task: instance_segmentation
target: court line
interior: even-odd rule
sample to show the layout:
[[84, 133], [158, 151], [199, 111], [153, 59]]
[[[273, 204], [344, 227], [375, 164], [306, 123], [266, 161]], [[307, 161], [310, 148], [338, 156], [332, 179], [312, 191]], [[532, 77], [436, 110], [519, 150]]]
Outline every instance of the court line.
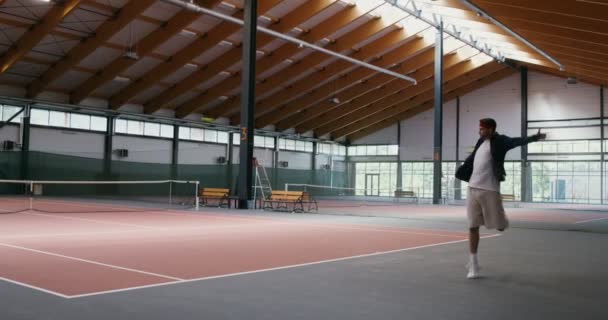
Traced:
[[[115, 293], [130, 291], [141, 289], [165, 286], [177, 284], [189, 283], [238, 276], [288, 269], [289, 269], [322, 264], [342, 261], [369, 257], [402, 252], [444, 245], [466, 242], [468, 239], [452, 241], [431, 244], [386, 251], [372, 253], [352, 256], [332, 259], [323, 260], [299, 264], [263, 269], [213, 276], [162, 283], [112, 290], [102, 291], [84, 294], [67, 296], [69, 297], [66, 299], [73, 299]], [[494, 234], [480, 238], [488, 238], [501, 236], [501, 234]]]
[[53, 295], [66, 299], [70, 299], [71, 297], [72, 296], [62, 294], [57, 292], [28, 284], [14, 280], [2, 277], [0, 277], [0, 280], [6, 281], [6, 282], [14, 284], [38, 291], [49, 294]]
[[115, 222], [111, 222], [94, 219], [82, 218], [73, 217], [69, 216], [65, 216], [60, 214], [47, 214], [30, 212], [26, 212], [22, 214], [41, 216], [59, 219], [63, 219], [70, 220], [90, 222], [94, 223], [112, 225], [116, 225], [132, 227], [142, 228], [154, 230], [165, 230], [168, 228], [155, 227], [143, 225], [130, 224]]
[[608, 219], [608, 217], [606, 217], [602, 218], [592, 219], [588, 220], [575, 222], [575, 224], [579, 224], [583, 223], [599, 221]]
[[118, 266], [116, 265], [108, 264], [96, 261], [85, 259], [64, 255], [41, 250], [34, 249], [26, 247], [9, 244], [0, 242], [0, 246], [3, 246], [16, 249], [33, 252], [41, 254], [53, 256], [76, 261], [97, 265], [106, 267], [138, 273], [167, 279], [181, 281], [186, 280], [184, 279], [175, 277], [161, 274], [149, 272], [141, 270]]

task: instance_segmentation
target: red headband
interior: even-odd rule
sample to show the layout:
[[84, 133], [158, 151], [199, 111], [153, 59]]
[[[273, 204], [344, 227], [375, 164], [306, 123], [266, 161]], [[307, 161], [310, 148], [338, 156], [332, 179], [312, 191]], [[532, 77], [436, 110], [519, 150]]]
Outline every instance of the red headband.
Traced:
[[495, 127], [491, 124], [487, 122], [482, 121], [481, 120], [479, 125], [481, 128], [490, 129], [494, 128]]

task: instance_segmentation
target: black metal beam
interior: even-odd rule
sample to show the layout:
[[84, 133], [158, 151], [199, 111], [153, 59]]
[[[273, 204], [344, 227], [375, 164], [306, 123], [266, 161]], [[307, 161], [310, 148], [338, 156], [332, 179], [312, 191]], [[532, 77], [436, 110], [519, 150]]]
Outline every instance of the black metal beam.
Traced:
[[[528, 133], [528, 71], [527, 67], [521, 67], [520, 71], [521, 85], [520, 96], [521, 94], [521, 137], [526, 137]], [[528, 189], [529, 189], [528, 181], [529, 171], [527, 158], [528, 156], [528, 147], [524, 144], [521, 148], [521, 179], [520, 184], [521, 188], [520, 193], [521, 201], [524, 202], [530, 201]]]
[[0, 122], [0, 129], [4, 127], [5, 125], [9, 123], [23, 112], [25, 109], [23, 106], [21, 109], [5, 121]]
[[[456, 130], [455, 155], [456, 169], [460, 164], [460, 107], [460, 98], [458, 95], [456, 98]], [[462, 180], [456, 179], [454, 181], [454, 199], [459, 200], [462, 198], [461, 181]]]
[[103, 173], [104, 179], [109, 180], [113, 180], [111, 179], [112, 173], [112, 160], [113, 140], [115, 121], [116, 117], [108, 117], [107, 119], [106, 132], [104, 138], [104, 148], [103, 169]]
[[30, 173], [29, 167], [30, 161], [29, 153], [30, 145], [31, 115], [31, 107], [29, 106], [25, 106], [23, 111], [24, 115], [22, 118], [21, 127], [22, 128], [21, 133], [21, 165], [20, 169], [21, 179], [30, 179]]
[[397, 121], [397, 141], [398, 147], [397, 164], [397, 174], [396, 189], [400, 191], [403, 190], [402, 173], [402, 166], [401, 157], [402, 153], [401, 138], [401, 121]]
[[226, 171], [226, 182], [227, 188], [231, 189], [231, 195], [237, 194], [238, 190], [235, 190], [235, 186], [233, 178], [234, 153], [233, 134], [232, 132], [229, 132], [229, 136], [227, 148]]
[[601, 141], [601, 164], [600, 168], [601, 172], [601, 189], [600, 200], [603, 205], [605, 198], [605, 183], [606, 179], [605, 174], [605, 152], [606, 152], [604, 144], [605, 136], [604, 119], [605, 115], [604, 96], [604, 87], [603, 84], [600, 88], [600, 107]]
[[443, 22], [440, 21], [436, 32], [435, 49], [434, 74], [434, 154], [433, 159], [434, 163], [433, 184], [433, 204], [441, 204], [442, 162], [442, 131], [443, 127], [442, 123], [443, 109], [443, 40]]
[[311, 168], [312, 172], [311, 179], [311, 184], [317, 184], [317, 151], [318, 145], [316, 141], [313, 142], [313, 149], [311, 161]]
[[172, 150], [171, 171], [171, 179], [172, 179], [176, 180], [178, 176], [179, 154], [179, 126], [177, 125], [173, 125], [173, 129]]
[[249, 203], [252, 199], [253, 177], [253, 152], [254, 128], [255, 94], [256, 35], [257, 31], [257, 0], [246, 0], [244, 4], [244, 10], [243, 51], [242, 84], [240, 126], [241, 141], [240, 142], [239, 185], [238, 196], [240, 209], [248, 209], [253, 206]]

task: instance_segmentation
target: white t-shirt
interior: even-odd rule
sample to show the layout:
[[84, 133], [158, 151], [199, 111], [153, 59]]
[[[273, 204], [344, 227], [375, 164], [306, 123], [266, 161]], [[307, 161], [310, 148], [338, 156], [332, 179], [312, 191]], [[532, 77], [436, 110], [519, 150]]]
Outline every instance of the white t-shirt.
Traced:
[[490, 140], [486, 139], [481, 145], [477, 151], [474, 159], [473, 172], [469, 182], [469, 187], [499, 192], [500, 188], [499, 180], [498, 182], [493, 171]]

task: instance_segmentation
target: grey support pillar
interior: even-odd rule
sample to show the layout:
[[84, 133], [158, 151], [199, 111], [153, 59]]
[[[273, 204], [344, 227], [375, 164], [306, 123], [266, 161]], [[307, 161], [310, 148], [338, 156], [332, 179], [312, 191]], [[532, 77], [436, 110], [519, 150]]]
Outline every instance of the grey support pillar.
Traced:
[[278, 183], [278, 178], [279, 156], [280, 152], [279, 145], [279, 137], [274, 137], [273, 161], [272, 165], [273, 171], [272, 169], [271, 179], [273, 187], [280, 190], [284, 188], [284, 186], [279, 186]]
[[113, 137], [115, 130], [115, 123], [116, 117], [111, 116], [107, 118], [107, 122], [106, 131], [104, 139], [104, 146], [103, 169], [103, 173], [104, 179], [108, 180], [112, 180], [112, 159], [113, 141]]
[[31, 109], [30, 104], [24, 107], [21, 125], [21, 162], [20, 173], [21, 179], [30, 179], [30, 158], [29, 153], [30, 145], [31, 113]]
[[402, 166], [401, 157], [402, 153], [401, 140], [401, 121], [397, 121], [397, 142], [398, 146], [397, 165], [397, 174], [396, 185], [396, 189], [400, 191], [403, 190], [402, 173]]
[[[521, 79], [521, 137], [526, 137], [528, 133], [528, 71], [527, 67], [521, 67], [520, 75]], [[527, 202], [531, 200], [531, 194], [530, 190], [531, 186], [529, 182], [529, 177], [531, 174], [528, 161], [527, 162], [528, 152], [528, 147], [525, 145], [521, 147], [521, 187], [520, 194], [522, 202]]]
[[236, 194], [237, 191], [233, 189], [235, 187], [233, 179], [233, 173], [234, 155], [233, 133], [229, 131], [229, 135], [226, 154], [226, 186], [230, 189], [232, 194]]
[[173, 125], [173, 132], [172, 147], [171, 170], [171, 179], [177, 180], [178, 175], [179, 153], [179, 126], [177, 125]]
[[[456, 164], [455, 167], [458, 168], [461, 164], [460, 157], [460, 98], [458, 95], [456, 98], [456, 128], [455, 159]], [[457, 179], [454, 179], [454, 200], [458, 200], [462, 199], [461, 180]], [[455, 173], [449, 173], [454, 175]]]
[[239, 209], [247, 209], [255, 207], [251, 202], [252, 198], [253, 182], [253, 157], [254, 121], [255, 102], [256, 52], [257, 14], [257, 0], [245, 0], [244, 7], [243, 46], [242, 88], [241, 99], [240, 148], [239, 179], [238, 188]]
[[605, 172], [605, 153], [606, 151], [604, 143], [605, 135], [605, 131], [604, 124], [605, 126], [604, 116], [605, 118], [604, 105], [605, 102], [604, 97], [604, 87], [603, 84], [600, 88], [600, 114], [601, 136], [601, 164], [600, 168], [601, 172], [601, 191], [600, 198], [602, 205], [605, 200], [605, 185], [606, 181]]
[[310, 184], [317, 184], [317, 151], [318, 145], [316, 141], [313, 141], [313, 149], [311, 161], [311, 180]]
[[433, 182], [433, 204], [440, 204], [442, 196], [441, 194], [442, 172], [442, 120], [443, 112], [442, 113], [443, 102], [443, 22], [439, 22], [438, 27], [436, 32], [435, 49], [434, 74], [434, 152], [433, 159], [434, 163]]

